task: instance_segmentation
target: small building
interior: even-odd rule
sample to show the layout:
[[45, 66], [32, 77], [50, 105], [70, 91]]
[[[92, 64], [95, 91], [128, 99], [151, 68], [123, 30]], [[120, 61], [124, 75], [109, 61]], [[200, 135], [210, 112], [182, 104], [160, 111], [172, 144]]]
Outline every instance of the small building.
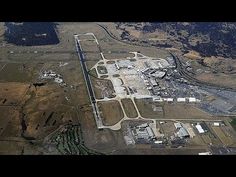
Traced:
[[220, 123], [219, 122], [215, 122], [214, 121], [213, 126], [219, 127], [220, 125]]
[[173, 98], [166, 98], [166, 101], [169, 102], [173, 102]]
[[186, 98], [177, 98], [177, 102], [186, 102]]
[[196, 102], [197, 100], [197, 99], [193, 97], [189, 97], [188, 99], [190, 103]]
[[158, 141], [158, 140], [153, 143], [158, 144], [162, 144], [164, 142], [162, 141]]
[[198, 155], [212, 155], [212, 153], [210, 152], [200, 152], [202, 153], [198, 153]]
[[154, 80], [156, 79], [150, 79], [150, 82], [153, 86], [157, 86], [158, 85], [156, 81]]
[[195, 126], [198, 131], [200, 134], [205, 133], [205, 132], [200, 124], [198, 124]]

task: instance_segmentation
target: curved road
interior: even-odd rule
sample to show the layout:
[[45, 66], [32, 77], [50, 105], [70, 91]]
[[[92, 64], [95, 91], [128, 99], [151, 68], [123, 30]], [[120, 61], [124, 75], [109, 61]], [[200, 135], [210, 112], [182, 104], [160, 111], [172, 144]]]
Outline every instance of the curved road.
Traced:
[[202, 87], [217, 89], [229, 91], [233, 91], [236, 92], [236, 89], [228, 87], [220, 86], [216, 84], [209, 83], [202, 81], [199, 80], [189, 75], [184, 68], [179, 58], [171, 53], [170, 53], [175, 61], [176, 65], [176, 68], [183, 77], [187, 80], [191, 82], [191, 84], [196, 85]]

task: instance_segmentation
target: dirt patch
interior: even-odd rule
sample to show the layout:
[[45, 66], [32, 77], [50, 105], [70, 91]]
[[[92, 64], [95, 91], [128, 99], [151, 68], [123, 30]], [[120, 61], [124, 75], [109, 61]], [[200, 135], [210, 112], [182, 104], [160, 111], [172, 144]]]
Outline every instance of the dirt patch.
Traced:
[[183, 56], [188, 58], [191, 59], [195, 60], [196, 59], [200, 59], [201, 57], [199, 53], [194, 51], [189, 51], [189, 52], [183, 55]]
[[9, 82], [11, 83], [0, 83], [0, 105], [16, 105], [23, 101], [23, 98], [26, 93], [27, 90], [30, 86], [30, 84], [19, 83], [15, 83]]
[[124, 115], [121, 108], [120, 103], [117, 101], [113, 101], [113, 100], [111, 101], [104, 101], [98, 102], [99, 109], [101, 110], [101, 115], [103, 119], [104, 124], [107, 125], [113, 125], [121, 120], [124, 116]]
[[196, 78], [199, 80], [209, 83], [223, 86], [232, 88], [236, 88], [236, 79], [235, 75], [231, 75], [229, 78], [229, 75], [225, 74], [222, 73], [222, 74], [203, 73], [199, 75]]
[[136, 110], [131, 99], [127, 98], [123, 99], [121, 101], [126, 114], [129, 118], [136, 118], [138, 115]]
[[115, 97], [115, 92], [112, 82], [109, 80], [98, 79], [91, 77], [93, 78], [91, 78], [94, 89], [95, 95], [97, 99], [101, 99], [105, 97], [111, 98]]
[[0, 113], [1, 111], [0, 118], [0, 138], [5, 137], [3, 138], [10, 137], [20, 137], [20, 133], [21, 133], [20, 129], [21, 125], [20, 127], [19, 111], [15, 108], [11, 107], [0, 107]]

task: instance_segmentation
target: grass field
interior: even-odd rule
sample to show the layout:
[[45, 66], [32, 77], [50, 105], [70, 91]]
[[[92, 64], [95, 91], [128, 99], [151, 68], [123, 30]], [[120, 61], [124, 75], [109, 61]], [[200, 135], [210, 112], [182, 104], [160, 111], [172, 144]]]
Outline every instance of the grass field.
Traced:
[[21, 132], [21, 128], [19, 116], [19, 112], [16, 108], [10, 107], [0, 107], [0, 138], [5, 137], [19, 137]]
[[236, 130], [236, 119], [232, 119], [230, 122], [230, 123], [234, 130]]
[[105, 125], [113, 125], [121, 120], [124, 116], [123, 112], [122, 111], [121, 107], [118, 101], [109, 101], [101, 102], [103, 101], [99, 102], [98, 101], [98, 105], [102, 113], [101, 116], [102, 114], [103, 121]]
[[164, 108], [163, 106], [165, 118], [174, 119], [190, 119], [194, 118], [199, 119], [210, 119], [212, 118], [209, 114], [202, 111], [191, 105], [183, 104], [164, 104]]
[[138, 116], [137, 112], [135, 108], [131, 99], [127, 98], [123, 99], [121, 101], [126, 114], [129, 118], [134, 118]]
[[212, 128], [214, 132], [218, 137], [223, 144], [226, 145], [231, 145], [233, 142], [231, 138], [225, 135], [225, 134], [221, 129], [220, 127], [212, 127]]
[[164, 114], [163, 116], [162, 105], [159, 103], [154, 103], [150, 100], [140, 99], [135, 99], [135, 102], [138, 108], [141, 115], [145, 118], [155, 118], [153, 119], [163, 118]]
[[37, 67], [41, 67], [39, 65], [19, 63], [8, 63], [0, 72], [0, 81], [17, 82], [28, 82], [32, 80], [33, 76], [37, 75], [36, 74], [35, 71]]

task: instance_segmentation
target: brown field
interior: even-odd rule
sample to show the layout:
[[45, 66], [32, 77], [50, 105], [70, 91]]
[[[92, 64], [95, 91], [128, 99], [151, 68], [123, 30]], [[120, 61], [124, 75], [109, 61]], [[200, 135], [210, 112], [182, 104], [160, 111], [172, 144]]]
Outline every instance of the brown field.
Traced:
[[57, 128], [61, 125], [69, 122], [69, 121], [73, 122], [77, 122], [76, 114], [74, 113], [75, 109], [68, 105], [68, 103], [62, 90], [56, 85], [46, 85], [48, 86], [43, 86], [36, 89], [32, 88], [28, 93], [29, 98], [24, 106], [24, 114], [26, 115], [24, 118], [27, 128], [25, 132], [25, 136], [28, 136], [38, 138], [42, 138]]
[[84, 111], [82, 110], [78, 113], [80, 114], [79, 119], [83, 132], [83, 136], [85, 144], [88, 148], [96, 150], [104, 153], [109, 154], [119, 149], [126, 147], [126, 144], [125, 144], [123, 135], [121, 130], [117, 131], [113, 131], [109, 129], [104, 129], [101, 131], [98, 130], [93, 116], [92, 109], [93, 108], [89, 107], [89, 111]]
[[205, 143], [209, 145], [211, 143], [212, 143], [211, 139], [208, 135], [204, 134], [205, 135], [201, 135], [201, 137]]
[[222, 131], [220, 127], [212, 127], [212, 129], [216, 135], [217, 135], [221, 142], [225, 145], [229, 145], [233, 144], [233, 141], [230, 137], [226, 136], [224, 132]]
[[31, 81], [36, 74], [36, 70], [40, 68], [41, 66], [38, 64], [26, 63], [28, 64], [20, 63], [9, 63], [1, 70], [0, 71], [0, 81], [13, 82], [27, 82]]
[[133, 54], [127, 52], [121, 53], [118, 52], [120, 51], [113, 51], [115, 52], [107, 53], [109, 52], [104, 52], [103, 54], [105, 58], [109, 60], [116, 59], [126, 59], [126, 57], [133, 57]]
[[23, 101], [23, 98], [26, 93], [27, 89], [29, 88], [30, 84], [19, 83], [9, 82], [7, 83], [0, 83], [0, 105], [16, 105]]
[[121, 108], [120, 103], [117, 101], [113, 101], [114, 100], [110, 101], [106, 101], [104, 102], [102, 101], [98, 102], [99, 109], [100, 109], [102, 113], [101, 115], [103, 119], [104, 124], [107, 125], [113, 125], [121, 120], [124, 116], [124, 115]]
[[129, 118], [134, 118], [138, 116], [137, 112], [135, 108], [131, 99], [127, 98], [123, 99], [121, 101], [126, 114]]
[[6, 141], [5, 141], [0, 141], [0, 154], [3, 155], [21, 155], [22, 153], [23, 148], [25, 143], [23, 142]]
[[164, 134], [166, 135], [164, 136], [169, 136], [174, 135], [174, 133], [176, 129], [174, 125], [174, 122], [170, 121], [168, 121], [165, 123], [160, 125], [162, 129]]
[[164, 114], [163, 116], [163, 111], [156, 111], [152, 110], [156, 108], [157, 107], [161, 109], [159, 110], [162, 110], [162, 105], [160, 103], [156, 103], [152, 102], [152, 100], [149, 101], [144, 99], [135, 99], [135, 102], [141, 115], [145, 118], [154, 118], [158, 119], [159, 118], [163, 118]]
[[229, 87], [236, 88], [236, 76], [232, 74], [229, 78], [229, 75], [221, 73], [222, 74], [215, 74], [207, 73], [203, 73], [199, 75], [196, 78], [202, 81], [214, 84], [219, 84], [223, 86]]
[[88, 70], [89, 70], [99, 61], [92, 60], [88, 60], [90, 61], [86, 61], [86, 65]]
[[163, 106], [165, 118], [172, 119], [191, 119], [195, 118], [202, 119], [210, 119], [212, 118], [209, 114], [204, 112], [197, 108], [191, 105], [185, 104], [181, 104], [182, 103], [178, 104], [164, 104], [164, 108]]
[[101, 53], [96, 52], [98, 53], [91, 53], [84, 51], [84, 56], [86, 61], [97, 61], [97, 62], [101, 60], [102, 60], [102, 58], [100, 54]]
[[19, 112], [16, 108], [10, 107], [0, 107], [0, 113], [1, 111], [0, 118], [0, 138], [5, 137], [19, 137], [21, 132], [21, 128], [19, 116]]
[[94, 41], [80, 41], [80, 44], [83, 51], [88, 52], [92, 51], [93, 52], [99, 52], [99, 49], [97, 43]]
[[199, 53], [194, 51], [189, 51], [189, 52], [183, 55], [183, 56], [188, 58], [191, 59], [195, 60], [196, 59], [200, 59], [201, 57]]
[[206, 145], [205, 141], [203, 141], [203, 137], [202, 139], [197, 133], [195, 137], [194, 135], [194, 137], [190, 139], [189, 144], [192, 146]]

